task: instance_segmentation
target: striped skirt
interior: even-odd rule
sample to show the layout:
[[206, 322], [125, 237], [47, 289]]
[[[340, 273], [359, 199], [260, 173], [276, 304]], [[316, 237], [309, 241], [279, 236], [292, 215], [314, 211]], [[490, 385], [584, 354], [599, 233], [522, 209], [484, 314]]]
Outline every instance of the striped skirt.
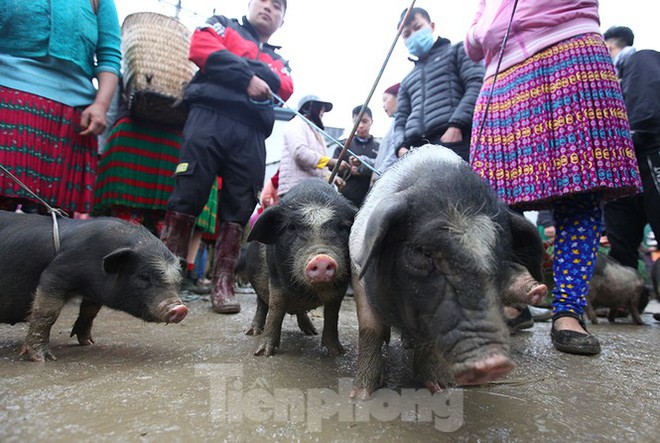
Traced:
[[605, 200], [639, 192], [641, 184], [623, 98], [607, 48], [599, 35], [586, 34], [557, 43], [499, 74], [487, 115], [482, 129], [487, 100], [492, 86], [493, 76], [485, 81], [475, 107], [470, 156], [470, 164], [493, 188], [506, 203], [521, 209], [542, 209], [551, 207], [551, 201], [565, 195], [596, 192]]
[[[94, 189], [94, 215], [112, 215], [138, 222], [145, 220], [162, 220], [169, 197], [174, 187], [174, 171], [179, 161], [179, 154], [182, 138], [180, 131], [133, 121], [129, 117], [118, 121], [110, 131], [105, 151], [99, 163], [97, 180]], [[197, 226], [205, 232], [211, 233], [215, 231], [217, 207], [217, 189], [215, 185], [211, 191], [209, 200], [197, 220]], [[156, 227], [160, 223], [153, 221]]]
[[[63, 209], [71, 214], [75, 212], [88, 213], [92, 210], [93, 188], [97, 165], [97, 138], [93, 136], [79, 136], [80, 122], [82, 110], [75, 108], [32, 94], [0, 86], [0, 163], [49, 205]], [[0, 199], [9, 199], [36, 202], [34, 198], [6, 175], [0, 171]]]

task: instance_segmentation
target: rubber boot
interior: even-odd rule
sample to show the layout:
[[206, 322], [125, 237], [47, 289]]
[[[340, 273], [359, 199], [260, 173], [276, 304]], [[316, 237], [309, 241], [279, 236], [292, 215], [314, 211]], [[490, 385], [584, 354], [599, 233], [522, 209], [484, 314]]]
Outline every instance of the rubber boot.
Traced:
[[[189, 244], [196, 221], [196, 217], [188, 214], [170, 211], [165, 212], [164, 224], [160, 238], [170, 251], [183, 260], [186, 264]], [[185, 267], [181, 270], [186, 271]]]
[[234, 273], [239, 257], [243, 227], [236, 223], [224, 222], [221, 223], [215, 249], [215, 260], [212, 277], [212, 290], [211, 295], [212, 307], [215, 312], [225, 314], [231, 314], [240, 312], [241, 306], [234, 293]]

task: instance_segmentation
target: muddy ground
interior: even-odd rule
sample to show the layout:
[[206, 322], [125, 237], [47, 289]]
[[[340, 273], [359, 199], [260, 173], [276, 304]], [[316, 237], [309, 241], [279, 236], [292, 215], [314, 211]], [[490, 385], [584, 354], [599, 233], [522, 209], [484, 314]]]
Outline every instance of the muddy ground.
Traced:
[[[465, 389], [451, 389], [433, 399], [412, 380], [407, 354], [396, 334], [389, 348], [388, 389], [380, 390], [372, 402], [352, 402], [347, 396], [357, 359], [357, 330], [354, 301], [347, 297], [340, 318], [340, 338], [347, 351], [342, 357], [328, 358], [320, 347], [320, 336], [306, 337], [297, 329], [295, 318], [286, 317], [280, 353], [270, 358], [252, 356], [259, 339], [243, 335], [256, 307], [254, 294], [241, 294], [242, 313], [228, 317], [214, 314], [205, 300], [187, 302], [192, 311], [180, 325], [146, 324], [126, 314], [103, 308], [94, 326], [94, 346], [80, 347], [69, 334], [77, 312], [75, 302], [67, 306], [53, 329], [51, 343], [58, 361], [43, 364], [19, 361], [18, 353], [27, 325], [0, 325], [0, 442], [73, 441], [443, 441], [471, 442], [514, 441], [618, 441], [651, 442], [660, 439], [660, 324], [652, 319], [650, 312], [660, 312], [660, 304], [652, 302], [643, 317], [648, 326], [630, 325], [630, 319], [618, 319], [616, 323], [590, 327], [601, 340], [604, 351], [597, 357], [584, 357], [562, 354], [550, 348], [549, 323], [537, 323], [531, 330], [512, 336], [512, 355], [518, 367], [499, 383]], [[321, 313], [314, 311], [313, 322], [321, 331]]]

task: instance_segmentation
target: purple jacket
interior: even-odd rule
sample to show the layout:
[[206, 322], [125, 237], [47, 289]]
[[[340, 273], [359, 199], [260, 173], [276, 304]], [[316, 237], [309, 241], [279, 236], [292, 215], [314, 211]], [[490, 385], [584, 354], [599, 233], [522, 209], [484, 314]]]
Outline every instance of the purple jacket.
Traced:
[[[500, 70], [502, 71], [526, 59], [540, 51], [563, 40], [586, 33], [600, 33], [600, 25], [597, 0], [563, 0], [539, 1], [521, 0], [518, 4], [505, 50]], [[484, 60], [486, 67], [486, 79], [494, 74], [498, 60], [500, 48], [511, 16], [514, 0], [481, 0], [478, 11], [465, 39], [465, 49], [469, 57], [475, 61]]]

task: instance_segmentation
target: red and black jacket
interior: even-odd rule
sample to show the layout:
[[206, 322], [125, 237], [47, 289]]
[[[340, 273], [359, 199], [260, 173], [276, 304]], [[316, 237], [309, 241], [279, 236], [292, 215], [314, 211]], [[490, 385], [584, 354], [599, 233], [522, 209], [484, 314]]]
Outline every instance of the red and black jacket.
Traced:
[[240, 24], [238, 20], [216, 15], [208, 19], [206, 25], [197, 29], [192, 36], [189, 59], [200, 68], [186, 88], [184, 99], [189, 106], [204, 106], [250, 125], [264, 132], [266, 136], [270, 135], [275, 120], [273, 106], [256, 103], [250, 100], [246, 92], [249, 81], [254, 74], [265, 81], [273, 92], [280, 96], [283, 100], [287, 100], [293, 93], [293, 83], [287, 62], [274, 51], [279, 47], [260, 43], [254, 29], [245, 16]]

